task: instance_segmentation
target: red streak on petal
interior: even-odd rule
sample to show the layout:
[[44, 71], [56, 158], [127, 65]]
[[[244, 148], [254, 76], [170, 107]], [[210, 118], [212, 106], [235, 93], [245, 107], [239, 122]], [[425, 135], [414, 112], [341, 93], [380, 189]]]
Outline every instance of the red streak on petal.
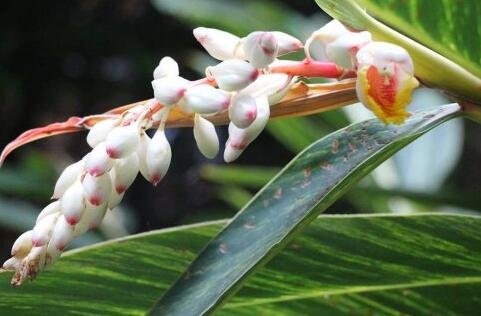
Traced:
[[395, 76], [380, 75], [376, 67], [370, 66], [367, 72], [367, 79], [369, 83], [369, 89], [368, 93], [385, 111], [390, 112], [396, 109], [392, 108], [396, 100], [397, 85], [397, 81]]

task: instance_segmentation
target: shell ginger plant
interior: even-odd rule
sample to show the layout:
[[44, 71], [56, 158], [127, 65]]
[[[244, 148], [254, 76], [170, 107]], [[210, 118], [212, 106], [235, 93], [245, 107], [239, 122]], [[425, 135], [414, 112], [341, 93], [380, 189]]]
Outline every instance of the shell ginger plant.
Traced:
[[[200, 152], [207, 158], [215, 158], [219, 153], [220, 146], [214, 124], [228, 124], [229, 137], [223, 148], [223, 159], [228, 163], [237, 159], [263, 130], [270, 118], [304, 115], [335, 109], [358, 100], [376, 115], [377, 119], [349, 127], [315, 143], [304, 151], [261, 191], [203, 251], [185, 274], [164, 296], [153, 309], [156, 313], [200, 314], [218, 307], [240, 284], [245, 276], [288, 241], [294, 233], [311, 221], [351, 185], [396, 151], [438, 124], [463, 112], [474, 118], [478, 116], [477, 103], [481, 98], [480, 79], [455, 63], [373, 19], [354, 1], [319, 1], [319, 5], [335, 18], [315, 32], [304, 42], [286, 33], [275, 31], [255, 31], [242, 38], [218, 29], [199, 27], [192, 32], [195, 38], [218, 63], [205, 69], [205, 77], [191, 82], [181, 76], [177, 62], [170, 57], [163, 57], [153, 72], [153, 98], [113, 109], [103, 114], [71, 118], [66, 121], [27, 131], [7, 146], [1, 156], [1, 163], [12, 150], [29, 142], [49, 136], [88, 129], [87, 142], [92, 149], [79, 161], [65, 168], [56, 182], [51, 202], [41, 211], [33, 228], [19, 236], [12, 247], [11, 256], [3, 265], [3, 269], [15, 271], [11, 283], [20, 285], [57, 261], [64, 250], [74, 238], [99, 225], [106, 213], [114, 210], [139, 173], [155, 186], [162, 180], [175, 156], [165, 135], [165, 128], [192, 126], [194, 137]], [[412, 92], [420, 83], [443, 90], [458, 102], [423, 113], [409, 113]], [[196, 286], [209, 288], [213, 292], [195, 300]], [[325, 84], [309, 84], [304, 81], [312, 78], [327, 78], [335, 80]], [[288, 59], [294, 51], [304, 51], [305, 59], [301, 61]], [[173, 304], [180, 293], [185, 294], [185, 305]], [[211, 283], [194, 276], [196, 269], [203, 272]], [[265, 213], [276, 218], [270, 227], [265, 220]], [[225, 283], [214, 271], [223, 268]], [[153, 129], [153, 137], [146, 133]], [[234, 272], [229, 266], [239, 267]], [[451, 79], [458, 82], [451, 86]]]

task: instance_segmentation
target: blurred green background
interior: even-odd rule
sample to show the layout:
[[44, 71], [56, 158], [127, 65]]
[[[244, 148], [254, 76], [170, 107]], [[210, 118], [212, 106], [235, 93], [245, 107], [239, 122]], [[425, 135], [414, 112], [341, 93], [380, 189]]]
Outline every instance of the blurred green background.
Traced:
[[[0, 145], [4, 146], [24, 130], [77, 115], [101, 113], [112, 107], [150, 98], [152, 72], [161, 57], [168, 55], [180, 62], [182, 76], [191, 79], [200, 78], [206, 65], [216, 64], [193, 39], [192, 28], [199, 26], [217, 27], [243, 36], [254, 30], [281, 30], [305, 40], [311, 33], [330, 19], [310, 0], [285, 1], [242, 0], [156, 0], [64, 1], [57, 0], [46, 3], [35, 1], [19, 1], [3, 3], [0, 15]], [[212, 161], [205, 160], [196, 148], [191, 129], [173, 129], [167, 132], [173, 148], [173, 161], [167, 177], [155, 188], [139, 177], [126, 195], [121, 206], [108, 216], [99, 230], [88, 234], [72, 246], [76, 246], [136, 232], [200, 221], [230, 217], [265, 183], [298, 152], [315, 140], [354, 121], [362, 120], [370, 115], [361, 105], [354, 105], [345, 109], [308, 117], [271, 121], [266, 131], [251, 145], [234, 165], [223, 164], [221, 155]], [[457, 120], [444, 125], [408, 147], [382, 166], [329, 209], [329, 213], [450, 211], [463, 212], [478, 212], [481, 208], [481, 167], [481, 129], [468, 121]], [[31, 227], [39, 210], [47, 204], [57, 176], [66, 165], [81, 158], [89, 150], [83, 133], [56, 137], [26, 146], [10, 156], [0, 171], [0, 210], [1, 252], [7, 257], [10, 246], [19, 233]], [[422, 90], [416, 93], [413, 109], [449, 101], [434, 91]], [[220, 126], [218, 130], [222, 143], [227, 139], [226, 129]]]

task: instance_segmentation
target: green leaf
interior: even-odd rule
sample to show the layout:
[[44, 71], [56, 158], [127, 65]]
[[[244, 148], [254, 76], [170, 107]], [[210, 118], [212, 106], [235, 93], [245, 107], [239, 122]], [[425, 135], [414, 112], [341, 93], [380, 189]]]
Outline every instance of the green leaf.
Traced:
[[[481, 217], [452, 215], [426, 214], [427, 215], [375, 216], [370, 215], [324, 216], [318, 218], [281, 253], [256, 274], [231, 301], [217, 312], [221, 315], [388, 315], [394, 314], [429, 315], [475, 315], [481, 307], [481, 240], [477, 238], [481, 221]], [[204, 244], [228, 222], [220, 221], [150, 232], [108, 242], [66, 253], [58, 263], [42, 273], [36, 281], [19, 288], [8, 287], [9, 273], [0, 273], [0, 307], [4, 315], [144, 315], [156, 299], [181, 272]]]
[[429, 1], [423, 0], [406, 1], [402, 0], [356, 0], [367, 9], [369, 13], [398, 30], [459, 64], [481, 78], [481, 21], [479, 17], [481, 13], [481, 1], [464, 1], [461, 6], [458, 0]]
[[292, 161], [245, 206], [225, 229], [211, 241], [183, 275], [169, 290], [154, 307], [153, 313], [158, 314], [199, 315], [213, 311], [221, 305], [240, 287], [247, 277], [276, 254], [304, 227], [337, 199], [354, 184], [395, 152], [424, 133], [442, 122], [459, 114], [460, 108], [458, 104], [450, 104], [425, 112], [415, 113], [403, 126], [387, 126], [375, 119], [356, 124], [336, 132], [316, 142], [302, 152]]

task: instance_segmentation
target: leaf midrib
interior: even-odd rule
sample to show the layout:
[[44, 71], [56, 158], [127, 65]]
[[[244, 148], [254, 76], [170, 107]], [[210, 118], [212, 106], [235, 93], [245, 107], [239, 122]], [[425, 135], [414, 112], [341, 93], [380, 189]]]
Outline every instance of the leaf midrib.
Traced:
[[435, 286], [442, 286], [462, 284], [472, 284], [481, 283], [481, 276], [477, 276], [473, 277], [458, 277], [429, 280], [395, 284], [385, 285], [363, 286], [354, 286], [347, 289], [337, 289], [327, 290], [311, 291], [307, 293], [295, 295], [284, 295], [275, 298], [255, 299], [240, 303], [227, 303], [223, 308], [228, 309], [247, 306], [252, 306], [276, 303], [280, 303], [289, 301], [300, 300], [331, 296], [335, 296], [353, 294], [367, 293], [380, 291], [419, 288]]

